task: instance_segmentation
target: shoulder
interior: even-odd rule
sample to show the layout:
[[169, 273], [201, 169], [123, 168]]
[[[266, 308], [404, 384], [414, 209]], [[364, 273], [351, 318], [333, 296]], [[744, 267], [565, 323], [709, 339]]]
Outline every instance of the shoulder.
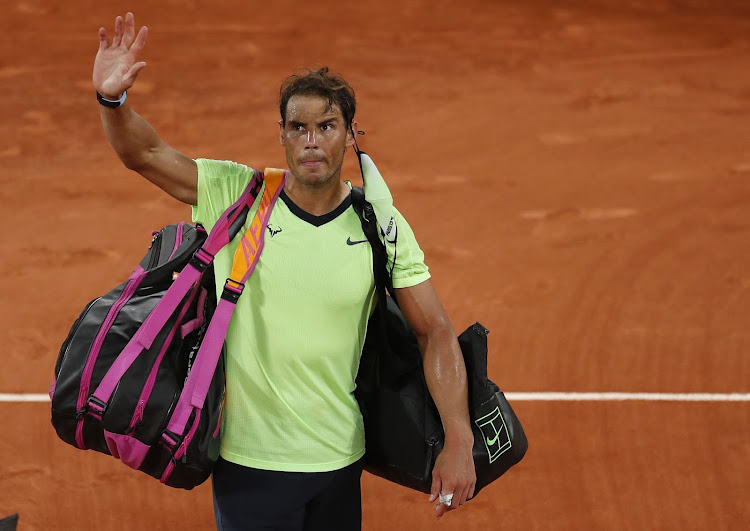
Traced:
[[251, 180], [253, 176], [253, 169], [245, 165], [232, 161], [199, 158], [195, 160], [198, 172], [197, 202], [193, 209], [193, 221], [209, 228], [226, 208], [234, 203]]
[[242, 176], [253, 175], [253, 169], [246, 165], [237, 162], [225, 160], [217, 160], [200, 158], [195, 160], [198, 170], [199, 178], [207, 180], [220, 180], [233, 179]]

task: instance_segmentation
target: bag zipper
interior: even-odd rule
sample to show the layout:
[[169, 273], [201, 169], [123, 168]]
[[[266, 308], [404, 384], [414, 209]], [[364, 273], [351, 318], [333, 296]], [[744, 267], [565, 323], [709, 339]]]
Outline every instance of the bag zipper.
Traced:
[[422, 476], [422, 480], [429, 480], [431, 476], [433, 456], [435, 449], [438, 440], [436, 436], [431, 436], [427, 442], [428, 446], [427, 451], [427, 457], [424, 471]]
[[78, 420], [76, 430], [76, 444], [81, 449], [86, 449], [83, 437], [83, 417], [86, 411], [86, 406], [89, 395], [92, 374], [94, 366], [106, 335], [112, 325], [120, 310], [132, 296], [146, 273], [140, 266], [131, 276], [117, 301], [113, 304], [97, 334], [93, 343], [82, 374], [79, 394], [76, 406], [76, 416]]
[[159, 231], [159, 232], [155, 234], [150, 247], [149, 250], [152, 253], [149, 260], [146, 270], [150, 270], [154, 268], [154, 266], [158, 264], [159, 257], [163, 235], [163, 231]]
[[173, 249], [170, 255], [167, 260], [167, 261], [171, 260], [183, 241], [183, 229], [185, 222], [178, 222], [175, 241]]
[[[166, 483], [169, 479], [178, 461], [185, 456], [187, 452], [187, 448], [192, 440], [199, 424], [202, 410], [194, 407], [193, 410], [193, 422], [188, 432], [175, 452], [171, 457], [160, 479], [160, 483]], [[186, 459], [182, 459], [183, 465], [186, 461]]]
[[198, 282], [189, 296], [169, 334], [163, 344], [145, 383], [129, 426], [131, 435], [143, 418], [145, 407], [155, 386], [158, 370], [165, 354], [191, 303], [200, 287], [200, 283]]

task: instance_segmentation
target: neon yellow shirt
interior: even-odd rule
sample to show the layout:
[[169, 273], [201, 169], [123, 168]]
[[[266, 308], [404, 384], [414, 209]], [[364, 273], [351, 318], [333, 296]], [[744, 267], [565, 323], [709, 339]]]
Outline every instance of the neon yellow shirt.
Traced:
[[[271, 214], [261, 257], [239, 300], [227, 333], [227, 392], [222, 426], [220, 455], [226, 460], [245, 466], [268, 470], [315, 472], [336, 470], [353, 463], [365, 454], [363, 419], [353, 393], [368, 320], [375, 299], [371, 249], [349, 198], [326, 216], [313, 216], [301, 210], [282, 192]], [[237, 199], [252, 177], [252, 168], [233, 162], [198, 159], [198, 204], [193, 207], [193, 220], [210, 230], [220, 215]], [[398, 235], [397, 263], [393, 277], [394, 287], [410, 287], [430, 278], [422, 253], [407, 222], [397, 213]], [[218, 295], [231, 271], [233, 254], [256, 209], [252, 209], [242, 232], [215, 257], [215, 270]]]

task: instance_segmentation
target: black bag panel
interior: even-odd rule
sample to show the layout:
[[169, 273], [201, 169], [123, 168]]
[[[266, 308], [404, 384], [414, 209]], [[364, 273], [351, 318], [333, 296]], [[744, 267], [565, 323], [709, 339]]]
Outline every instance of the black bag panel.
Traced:
[[369, 321], [355, 392], [363, 416], [366, 440], [365, 470], [388, 480], [426, 493], [430, 492], [432, 480], [431, 472], [444, 436], [439, 414], [428, 390], [416, 336], [391, 297], [386, 297], [386, 312], [376, 309]]
[[101, 421], [89, 415], [83, 415], [83, 438], [86, 449], [92, 450], [109, 455], [111, 454], [105, 439]]
[[210, 477], [215, 461], [208, 464], [203, 464], [199, 466], [192, 464], [182, 463], [178, 461], [168, 480], [164, 483], [171, 487], [190, 490], [204, 482]]
[[[123, 375], [111, 397], [102, 420], [103, 428], [107, 431], [119, 434], [126, 434], [130, 432], [130, 422], [136, 410], [140, 397], [141, 391], [144, 387], [172, 330], [177, 328], [156, 370], [157, 382], [147, 400], [153, 413], [155, 403], [163, 411], [167, 410], [175, 392], [181, 390], [183, 382], [177, 380], [174, 373], [170, 374], [164, 368], [172, 363], [173, 352], [179, 352], [183, 344], [178, 328], [185, 318], [178, 323], [177, 318], [181, 310], [190, 298], [188, 294], [156, 336], [150, 349], [142, 351]], [[108, 345], [115, 347], [99, 360], [97, 364], [102, 370], [102, 374], [95, 380], [98, 385], [119, 355], [124, 345], [120, 346], [122, 341], [126, 341], [135, 334], [139, 327], [138, 323], [143, 321], [161, 299], [161, 294], [152, 294], [146, 297], [137, 297], [132, 300], [130, 315], [123, 315], [122, 323], [129, 325], [118, 327], [112, 340], [107, 336]], [[150, 445], [150, 440], [137, 437]], [[158, 381], [158, 375], [162, 373], [162, 381]], [[192, 306], [197, 297], [193, 297]], [[150, 305], [151, 309], [145, 312]]]
[[387, 295], [385, 311], [378, 305], [369, 320], [356, 383], [356, 388], [367, 391], [385, 387], [393, 389], [399, 388], [404, 380], [409, 378], [417, 371], [421, 370], [422, 362], [416, 335], [392, 298]]
[[432, 464], [432, 465], [417, 473], [416, 468], [413, 464], [406, 468], [400, 465], [386, 464], [383, 462], [376, 464], [367, 461], [367, 453], [365, 457], [366, 461], [364, 468], [367, 472], [392, 482], [427, 494], [431, 493], [432, 479], [431, 471], [437, 456], [442, 446], [435, 441], [431, 441], [424, 444], [420, 449], [421, 453], [420, 458], [420, 462]]
[[93, 343], [112, 305], [119, 299], [125, 285], [124, 283], [103, 296], [96, 299], [87, 305], [76, 323], [75, 323], [62, 346], [56, 363], [55, 388], [52, 398], [52, 411], [67, 415], [76, 416], [76, 408], [82, 374]]
[[496, 386], [488, 379], [487, 370], [487, 355], [488, 351], [487, 336], [489, 332], [484, 326], [477, 322], [465, 330], [458, 338], [459, 345], [464, 356], [470, 392], [469, 401], [470, 408], [473, 409], [486, 401], [494, 394]]
[[[179, 441], [171, 450], [163, 444], [153, 444], [139, 469], [153, 477], [161, 480], [169, 466], [173, 466], [172, 471], [164, 484], [172, 487], [190, 490], [207, 480], [219, 455], [220, 427], [225, 391], [225, 377], [224, 354], [223, 350], [200, 416], [196, 419], [195, 413], [191, 414], [187, 424], [185, 434], [190, 433], [194, 421], [199, 423], [193, 437], [187, 447], [187, 452], [179, 459], [174, 457], [179, 450], [184, 438]], [[160, 434], [166, 429], [168, 417], [161, 429]]]
[[150, 448], [139, 470], [157, 479], [161, 478], [163, 472], [171, 461], [171, 452], [165, 447], [158, 445]]
[[[154, 444], [158, 441], [185, 383], [192, 362], [210, 322], [216, 303], [213, 269], [209, 268], [203, 275], [197, 288], [188, 293], [157, 335], [150, 349], [143, 351], [124, 374], [111, 398], [103, 420], [103, 428], [111, 433], [124, 434], [132, 433], [137, 439], [149, 445]], [[196, 318], [200, 312], [204, 317], [203, 326], [182, 337], [181, 328], [184, 324]], [[141, 393], [155, 369], [152, 391], [141, 399]], [[143, 322], [150, 311], [142, 315], [129, 315], [130, 322]], [[139, 405], [143, 408], [135, 427], [130, 426]], [[156, 293], [142, 299], [159, 301], [163, 294]], [[206, 297], [203, 306], [199, 307], [201, 291], [205, 292]], [[110, 367], [116, 356], [105, 365]], [[145, 400], [144, 404], [138, 404], [141, 400]]]
[[497, 391], [489, 399], [472, 410], [472, 428], [474, 432], [475, 440], [473, 455], [477, 477], [475, 495], [484, 487], [502, 475], [523, 458], [526, 452], [528, 444], [524, 431], [517, 417], [501, 391]]
[[70, 445], [77, 446], [75, 438], [75, 433], [77, 420], [76, 415], [70, 413], [70, 410], [57, 410], [53, 407], [51, 414], [51, 421], [59, 438]]
[[217, 364], [217, 368], [198, 421], [199, 425], [187, 448], [185, 456], [175, 462], [175, 466], [166, 484], [175, 488], [191, 489], [203, 482], [208, 478], [219, 455], [221, 417], [223, 409], [225, 393], [225, 353], [224, 350]]
[[381, 383], [387, 385], [391, 384], [397, 385], [400, 380], [406, 376], [422, 369], [422, 361], [416, 334], [408, 323], [392, 297], [386, 297], [387, 310], [385, 314], [387, 331], [385, 335], [389, 344], [389, 349], [380, 352], [381, 365], [388, 368], [380, 371]]
[[66, 359], [70, 343], [77, 333], [87, 316], [90, 309], [99, 301], [99, 296], [88, 303], [81, 312], [79, 316], [74, 323], [60, 349], [55, 365], [54, 371], [55, 379], [59, 374], [63, 363]]
[[[154, 308], [161, 298], [156, 294], [146, 296], [134, 297], [121, 309], [105, 337], [104, 342], [94, 365], [89, 390], [89, 397], [94, 393], [114, 362], [139, 328], [139, 319], [144, 319]], [[134, 384], [142, 387], [147, 376], [149, 363], [154, 361], [149, 356], [149, 351], [143, 351], [135, 360], [113, 392], [101, 423], [107, 430], [117, 433], [124, 433], [124, 431], [114, 429], [110, 430], [105, 420], [113, 418], [112, 412], [122, 413], [124, 409], [129, 410], [131, 416], [135, 410], [137, 395], [127, 405], [118, 400], [119, 390], [123, 381], [128, 383], [126, 388], [131, 389]], [[87, 448], [99, 450], [101, 447], [94, 446], [84, 437]], [[154, 344], [160, 346], [158, 338], [164, 335], [160, 333]], [[133, 374], [138, 374], [137, 382], [134, 382]], [[126, 418], [119, 419], [125, 423], [131, 417]], [[102, 443], [106, 449], [106, 443], [102, 437]], [[140, 376], [145, 371], [146, 375]]]
[[[432, 465], [436, 456], [435, 447], [443, 437], [442, 426], [435, 422], [435, 417], [430, 410], [430, 404], [425, 403], [424, 396], [414, 398], [412, 390], [397, 390], [381, 391], [361, 398], [369, 404], [368, 414], [364, 415], [366, 440], [365, 469], [369, 472], [394, 482], [425, 492], [430, 492]], [[367, 436], [368, 433], [382, 434], [380, 437]], [[387, 444], [383, 444], [384, 435], [388, 438]]]

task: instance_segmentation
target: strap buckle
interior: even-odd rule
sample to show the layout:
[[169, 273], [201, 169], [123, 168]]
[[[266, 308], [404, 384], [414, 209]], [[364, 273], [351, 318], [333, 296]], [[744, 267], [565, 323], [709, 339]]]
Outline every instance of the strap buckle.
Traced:
[[244, 289], [245, 284], [235, 281], [230, 278], [225, 283], [221, 298], [226, 300], [234, 304], [237, 304], [239, 297], [242, 293]]
[[86, 405], [86, 409], [88, 410], [88, 414], [100, 420], [101, 420], [108, 406], [108, 404], [92, 395], [89, 398]]
[[196, 269], [201, 272], [204, 272], [212, 263], [214, 259], [214, 255], [211, 254], [204, 249], [200, 247], [194, 254], [192, 258], [189, 263]]

